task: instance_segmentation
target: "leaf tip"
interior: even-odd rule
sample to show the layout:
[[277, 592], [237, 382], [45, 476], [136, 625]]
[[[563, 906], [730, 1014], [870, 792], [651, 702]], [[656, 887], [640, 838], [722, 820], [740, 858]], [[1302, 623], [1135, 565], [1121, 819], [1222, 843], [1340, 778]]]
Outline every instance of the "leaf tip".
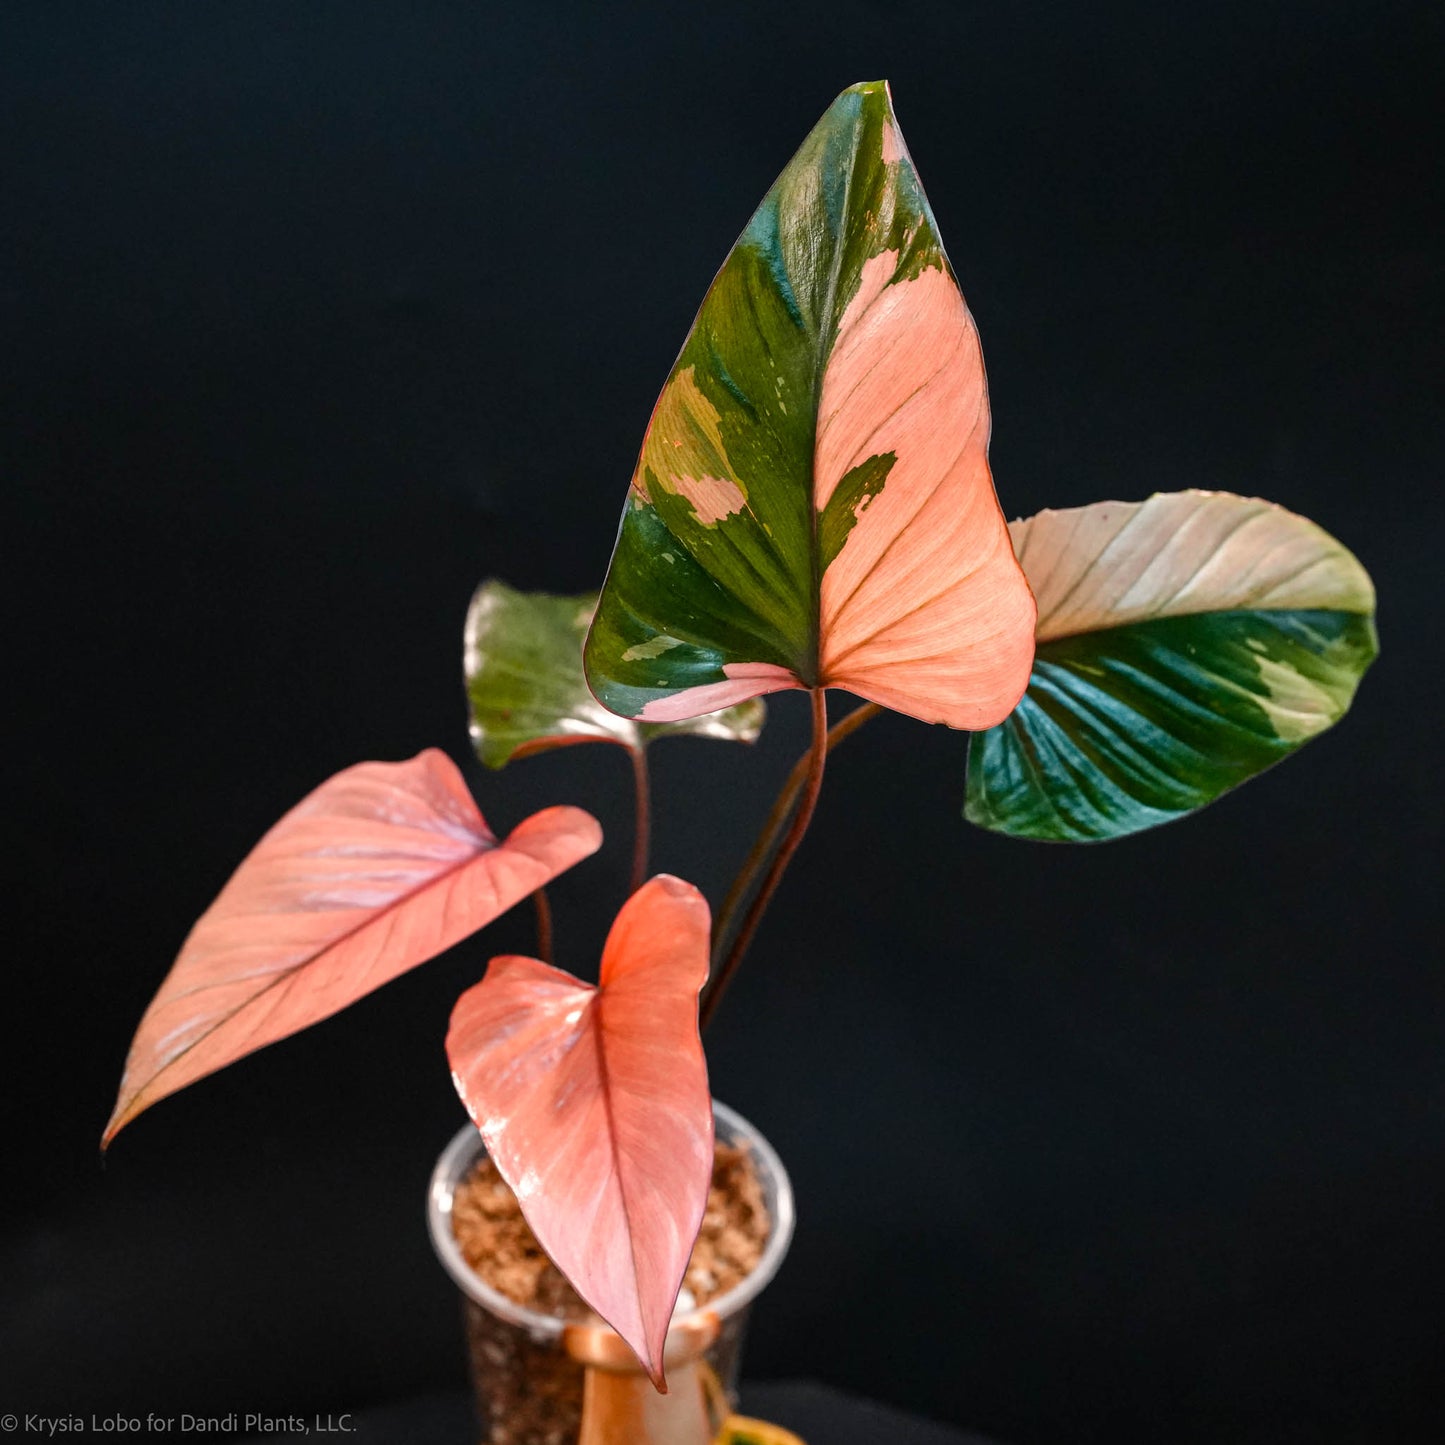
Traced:
[[602, 846], [604, 835], [601, 823], [595, 816], [586, 810], [574, 805], [558, 805], [557, 817], [564, 820], [577, 839], [579, 846], [587, 849], [585, 856], [589, 856]]
[[102, 1133], [99, 1147], [102, 1161], [110, 1146], [119, 1133], [137, 1114], [134, 1097], [127, 1100], [123, 1094], [118, 1099]]
[[675, 875], [664, 873], [657, 873], [651, 881], [656, 887], [670, 898], [689, 901], [696, 900], [705, 902], [701, 893], [695, 886]]

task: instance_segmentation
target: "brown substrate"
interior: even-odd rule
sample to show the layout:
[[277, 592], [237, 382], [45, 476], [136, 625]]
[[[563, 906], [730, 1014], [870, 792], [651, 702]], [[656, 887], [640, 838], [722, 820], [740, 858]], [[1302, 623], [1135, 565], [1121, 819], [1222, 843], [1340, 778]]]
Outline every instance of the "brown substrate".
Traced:
[[[589, 1311], [539, 1245], [515, 1197], [489, 1158], [484, 1157], [454, 1192], [452, 1228], [465, 1259], [486, 1283], [510, 1300], [537, 1311], [565, 1318], [582, 1318]], [[757, 1173], [747, 1148], [717, 1143], [713, 1174], [701, 1230], [682, 1284], [698, 1306], [731, 1289], [758, 1265], [771, 1226]]]
[[[577, 1445], [582, 1411], [584, 1371], [555, 1338], [507, 1322], [467, 1297], [464, 1306], [470, 1359], [484, 1445]], [[507, 1298], [536, 1311], [564, 1318], [583, 1317], [589, 1312], [537, 1242], [513, 1194], [486, 1157], [455, 1190], [451, 1225], [464, 1257], [481, 1278]], [[732, 1288], [757, 1266], [772, 1227], [752, 1157], [745, 1148], [720, 1145], [716, 1149], [713, 1177], [703, 1223], [683, 1284], [698, 1306]], [[705, 1354], [706, 1362], [724, 1383], [735, 1379], [744, 1315], [738, 1314], [723, 1322], [721, 1334]]]

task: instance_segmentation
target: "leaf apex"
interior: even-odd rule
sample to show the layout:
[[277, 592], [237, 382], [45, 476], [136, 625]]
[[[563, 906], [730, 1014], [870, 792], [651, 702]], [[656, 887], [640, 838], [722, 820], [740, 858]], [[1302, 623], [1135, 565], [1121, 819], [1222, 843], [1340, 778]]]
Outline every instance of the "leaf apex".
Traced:
[[688, 898], [701, 900], [703, 896], [695, 886], [675, 875], [664, 873], [655, 874], [651, 881], [673, 898]]
[[100, 1155], [104, 1158], [110, 1146], [129, 1120], [121, 1106], [118, 1102], [103, 1131], [100, 1142]]

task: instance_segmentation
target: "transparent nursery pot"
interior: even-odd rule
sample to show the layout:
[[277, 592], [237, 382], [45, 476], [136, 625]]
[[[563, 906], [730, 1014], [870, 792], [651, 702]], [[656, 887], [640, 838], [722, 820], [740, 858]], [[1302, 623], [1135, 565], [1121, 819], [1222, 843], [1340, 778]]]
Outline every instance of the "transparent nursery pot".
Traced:
[[[670, 1397], [657, 1397], [627, 1346], [600, 1320], [583, 1325], [521, 1306], [489, 1286], [468, 1264], [453, 1234], [451, 1214], [455, 1192], [485, 1152], [481, 1134], [469, 1123], [458, 1132], [437, 1162], [428, 1191], [428, 1226], [435, 1251], [461, 1292], [470, 1366], [484, 1445], [661, 1445], [713, 1437], [677, 1414], [707, 1411], [715, 1426], [719, 1388], [729, 1404], [734, 1401], [744, 1332], [752, 1300], [772, 1280], [788, 1249], [795, 1222], [791, 1185], [779, 1157], [759, 1132], [732, 1110], [714, 1102], [715, 1129], [719, 1143], [748, 1148], [770, 1218], [770, 1232], [757, 1267], [739, 1283], [698, 1309], [674, 1314], [665, 1355]], [[654, 1427], [649, 1423], [657, 1410], [668, 1416]], [[613, 1418], [626, 1421], [622, 1427], [606, 1423]]]

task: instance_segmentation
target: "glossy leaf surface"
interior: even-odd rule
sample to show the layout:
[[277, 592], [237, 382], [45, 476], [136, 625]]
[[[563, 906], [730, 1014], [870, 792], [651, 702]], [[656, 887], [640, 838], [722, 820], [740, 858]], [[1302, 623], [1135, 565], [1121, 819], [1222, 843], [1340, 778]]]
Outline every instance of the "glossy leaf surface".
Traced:
[[660, 1386], [666, 1330], [704, 1210], [713, 1162], [713, 1115], [697, 1021], [698, 995], [708, 971], [709, 910], [699, 891], [676, 878], [659, 874], [627, 901], [609, 932], [596, 988], [532, 958], [493, 958], [484, 980], [460, 997], [446, 1042], [454, 1081], [501, 1174], [512, 1187], [538, 1240], [581, 1295], [627, 1342]]
[[987, 460], [989, 410], [980, 345], [882, 82], [853, 87], [833, 103], [766, 197], [716, 277], [654, 410], [627, 498], [614, 556], [587, 645], [587, 676], [598, 698], [614, 711], [653, 722], [680, 719], [786, 687], [836, 686], [925, 720], [976, 729], [1005, 718], [1025, 688], [1033, 646], [1034, 607], [995, 498]]
[[1017, 836], [1064, 841], [1102, 840], [1137, 832], [1196, 809], [1287, 755], [1342, 717], [1376, 651], [1373, 585], [1356, 558], [1317, 525], [1270, 503], [1225, 494], [1194, 491], [1157, 495], [1140, 504], [1109, 503], [1041, 514], [1012, 525], [1017, 553], [1039, 601], [1038, 647], [1027, 695], [1006, 722], [971, 739], [966, 816], [983, 827]]
[[454, 763], [438, 750], [427, 750], [405, 763], [361, 763], [329, 779], [281, 819], [258, 843], [195, 926], [137, 1030], [105, 1141], [157, 1100], [261, 1047], [317, 1022], [466, 937], [600, 846], [601, 830], [592, 816], [574, 807], [551, 807], [525, 820], [501, 843], [488, 828]]
[[498, 769], [514, 758], [581, 742], [612, 742], [637, 751], [659, 735], [682, 734], [751, 743], [760, 735], [766, 705], [757, 698], [722, 711], [672, 723], [640, 723], [610, 712], [594, 699], [583, 673], [582, 647], [598, 600], [595, 593], [572, 596], [520, 592], [495, 579], [481, 584], [472, 600], [466, 621], [464, 667], [470, 707], [471, 736], [482, 763]]

